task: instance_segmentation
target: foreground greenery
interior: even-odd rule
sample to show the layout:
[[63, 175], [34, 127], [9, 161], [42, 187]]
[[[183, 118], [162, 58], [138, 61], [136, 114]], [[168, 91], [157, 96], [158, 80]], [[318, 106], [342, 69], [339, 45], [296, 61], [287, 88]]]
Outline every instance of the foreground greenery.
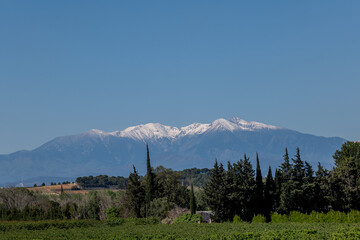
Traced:
[[137, 225], [133, 223], [127, 223], [117, 226], [110, 226], [100, 221], [83, 221], [85, 220], [71, 221], [57, 221], [23, 222], [14, 222], [0, 223], [0, 239], [100, 239], [360, 239], [360, 224], [332, 223], [241, 223], [187, 224], [178, 224], [166, 225], [162, 224], [148, 225]]
[[261, 171], [259, 158], [257, 155], [256, 164], [256, 173], [249, 159], [245, 153], [244, 158], [232, 164], [228, 162], [227, 169], [216, 161], [209, 180], [205, 188], [205, 198], [206, 206], [212, 210], [215, 215], [213, 220], [218, 222], [231, 221], [235, 216], [239, 216], [242, 220], [250, 221], [254, 215], [261, 215], [265, 217], [266, 221], [270, 222], [270, 216], [272, 212], [278, 212], [284, 214], [288, 214], [293, 211], [297, 211], [302, 213], [321, 212], [325, 213], [333, 210], [346, 213], [352, 210], [360, 210], [360, 142], [347, 142], [342, 145], [341, 149], [336, 151], [333, 157], [336, 166], [330, 171], [323, 168], [319, 162], [316, 172], [313, 170], [312, 166], [301, 158], [300, 149], [296, 148], [296, 153], [291, 160], [286, 148], [280, 168], [275, 170], [275, 177], [274, 179], [270, 166], [266, 178], [264, 179]]

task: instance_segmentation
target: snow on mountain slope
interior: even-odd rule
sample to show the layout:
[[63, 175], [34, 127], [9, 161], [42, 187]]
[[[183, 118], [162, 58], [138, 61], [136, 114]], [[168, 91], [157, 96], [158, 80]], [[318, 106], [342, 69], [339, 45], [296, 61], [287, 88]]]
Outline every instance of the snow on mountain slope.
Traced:
[[194, 135], [201, 134], [205, 132], [210, 128], [210, 124], [209, 124], [194, 123], [187, 126], [183, 127], [180, 129], [181, 131], [180, 135], [182, 136], [189, 135]]
[[135, 127], [130, 127], [118, 133], [117, 136], [122, 137], [126, 137], [134, 139], [142, 140], [154, 138], [157, 139], [165, 137], [168, 138], [173, 138], [177, 137], [180, 133], [179, 129], [175, 127], [167, 126], [157, 123], [147, 123], [149, 124], [134, 126]]
[[250, 122], [248, 122], [237, 117], [233, 117], [230, 121], [237, 124], [243, 130], [253, 131], [256, 130], [267, 129], [271, 130], [280, 129], [280, 127], [278, 127], [261, 123], [252, 121]]
[[223, 131], [228, 131], [232, 132], [237, 131], [255, 131], [263, 129], [272, 130], [281, 128], [274, 126], [256, 122], [248, 122], [237, 117], [235, 117], [230, 120], [228, 120], [221, 118], [216, 120], [210, 124], [194, 123], [184, 127], [179, 128], [170, 126], [163, 125], [159, 123], [151, 123], [145, 124], [129, 127], [122, 131], [118, 131], [112, 132], [107, 133], [100, 130], [93, 129], [88, 132], [88, 134], [93, 135], [105, 136], [110, 135], [118, 137], [130, 138], [136, 140], [142, 140], [166, 138], [170, 139], [174, 139], [183, 137], [189, 135], [197, 135], [202, 134], [206, 132]]

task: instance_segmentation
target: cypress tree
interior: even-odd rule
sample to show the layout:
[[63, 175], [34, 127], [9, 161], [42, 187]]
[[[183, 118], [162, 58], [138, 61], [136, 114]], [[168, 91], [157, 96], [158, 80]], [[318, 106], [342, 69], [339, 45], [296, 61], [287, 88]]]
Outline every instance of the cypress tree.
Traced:
[[152, 171], [152, 167], [151, 169], [149, 150], [148, 145], [146, 145], [147, 151], [147, 173], [145, 179], [146, 183], [145, 188], [145, 201], [148, 208], [150, 203], [154, 198], [155, 193], [154, 180], [154, 174]]
[[277, 211], [279, 209], [280, 205], [280, 200], [281, 192], [282, 186], [281, 188], [282, 182], [282, 175], [280, 170], [278, 169], [276, 169], [275, 172], [275, 187], [274, 200], [273, 207], [274, 211]]
[[193, 184], [192, 182], [191, 184], [190, 199], [190, 211], [191, 215], [195, 214], [196, 212], [196, 201], [194, 193]]
[[271, 221], [271, 215], [270, 215], [273, 210], [274, 202], [274, 197], [276, 190], [276, 188], [274, 180], [272, 176], [272, 173], [270, 165], [269, 168], [268, 173], [267, 175], [265, 185], [264, 193], [265, 209], [265, 213], [266, 221], [269, 222]]
[[264, 190], [263, 181], [260, 164], [259, 161], [258, 153], [256, 153], [256, 180], [255, 199], [255, 213], [258, 214], [263, 214], [264, 212]]

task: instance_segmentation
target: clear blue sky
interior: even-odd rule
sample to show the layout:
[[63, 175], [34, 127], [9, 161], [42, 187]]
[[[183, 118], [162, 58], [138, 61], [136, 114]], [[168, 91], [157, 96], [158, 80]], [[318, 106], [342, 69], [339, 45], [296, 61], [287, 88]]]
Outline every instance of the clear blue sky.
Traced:
[[120, 130], [132, 125], [150, 122], [158, 122], [169, 125], [182, 126], [195, 122], [210, 122], [220, 117], [227, 118], [235, 116], [323, 136], [339, 136], [351, 140], [360, 140], [360, 1], [131, 1], [23, 1], [1, 0], [0, 8], [0, 153], [9, 153], [17, 150], [34, 148], [57, 136], [75, 134], [94, 128], [110, 131]]

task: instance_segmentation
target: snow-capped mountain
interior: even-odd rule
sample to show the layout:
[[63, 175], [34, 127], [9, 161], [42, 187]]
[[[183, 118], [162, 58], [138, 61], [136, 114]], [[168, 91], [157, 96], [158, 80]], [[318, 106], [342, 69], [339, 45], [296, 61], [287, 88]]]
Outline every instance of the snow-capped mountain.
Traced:
[[219, 118], [211, 123], [195, 123], [180, 128], [163, 125], [159, 123], [151, 123], [125, 128], [127, 129], [111, 132], [106, 132], [94, 129], [81, 134], [56, 138], [31, 151], [21, 151], [6, 155], [0, 155], [0, 182], [7, 182], [39, 176], [52, 176], [73, 177], [98, 174], [119, 175], [127, 176], [131, 170], [133, 164], [139, 169], [140, 173], [144, 174], [146, 154], [145, 143], [149, 144], [151, 157], [153, 165], [162, 165], [169, 168], [178, 169], [197, 167], [207, 167], [211, 168], [216, 157], [220, 162], [233, 161], [239, 160], [246, 153], [254, 160], [255, 152], [259, 153], [263, 171], [270, 165], [274, 169], [280, 165], [285, 147], [288, 147], [290, 154], [295, 153], [296, 147], [300, 147], [302, 157], [314, 165], [320, 162], [327, 167], [332, 166], [332, 155], [346, 139], [320, 137], [257, 122], [249, 122], [235, 117], [229, 120]]
[[144, 141], [164, 138], [173, 139], [178, 139], [190, 135], [195, 135], [202, 134], [207, 132], [222, 131], [258, 131], [264, 129], [270, 130], [281, 129], [278, 127], [274, 126], [256, 122], [248, 122], [239, 118], [235, 117], [229, 120], [223, 119], [218, 119], [213, 122], [209, 124], [194, 123], [184, 127], [180, 128], [163, 125], [159, 123], [150, 123], [142, 125], [139, 125], [127, 128], [125, 130], [112, 132], [107, 133], [100, 130], [94, 129], [90, 130], [88, 134], [93, 134], [103, 136], [112, 136], [119, 137], [130, 138], [134, 140], [140, 140]]

